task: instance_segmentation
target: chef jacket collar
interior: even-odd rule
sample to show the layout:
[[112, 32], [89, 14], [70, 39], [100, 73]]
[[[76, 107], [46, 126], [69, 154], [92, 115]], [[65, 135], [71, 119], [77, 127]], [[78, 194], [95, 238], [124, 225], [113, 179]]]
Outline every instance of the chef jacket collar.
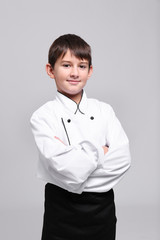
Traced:
[[75, 114], [79, 111], [81, 114], [85, 114], [86, 113], [87, 103], [87, 97], [85, 91], [83, 90], [81, 99], [79, 103], [78, 104], [73, 100], [66, 96], [62, 93], [58, 91], [57, 90], [56, 99], [58, 99], [63, 105], [63, 106], [73, 113]]

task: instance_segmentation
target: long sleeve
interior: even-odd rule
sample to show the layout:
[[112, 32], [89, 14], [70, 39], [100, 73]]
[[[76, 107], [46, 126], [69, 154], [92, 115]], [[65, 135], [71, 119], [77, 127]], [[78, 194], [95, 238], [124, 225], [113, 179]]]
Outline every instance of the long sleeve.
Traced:
[[[96, 182], [96, 188], [98, 188], [100, 192], [104, 187], [105, 185], [105, 189], [108, 190], [114, 187], [121, 179], [129, 168], [131, 163], [131, 160], [129, 146], [129, 141], [124, 131], [111, 106], [107, 105], [107, 114], [103, 107], [103, 113], [106, 114], [104, 117], [106, 119], [107, 125], [106, 123], [107, 135], [106, 133], [107, 145], [110, 147], [106, 155], [105, 153], [104, 159], [103, 172], [102, 169], [96, 169], [88, 180], [87, 187], [91, 188], [90, 187], [90, 183]], [[104, 106], [106, 107], [106, 103]]]
[[129, 141], [123, 129], [121, 124], [117, 118], [112, 108], [110, 106], [110, 120], [108, 126], [108, 138], [109, 150], [107, 154], [106, 154], [104, 158], [105, 158], [106, 167], [111, 171], [116, 174], [116, 173], [121, 176], [130, 166], [131, 160], [129, 146]]
[[[56, 185], [71, 192], [82, 194], [83, 191], [94, 192], [104, 192], [109, 190], [115, 186], [130, 167], [130, 160], [129, 141], [124, 131], [111, 106], [110, 105], [95, 99], [88, 99], [84, 91], [81, 101], [78, 105], [72, 100], [61, 93], [57, 92], [55, 99], [46, 103], [34, 112], [30, 121], [33, 134], [37, 148], [39, 153], [39, 157], [37, 169], [37, 177], [45, 181]], [[109, 150], [105, 156], [102, 146], [107, 145], [109, 146]]]
[[[85, 140], [75, 145], [67, 146], [62, 143], [58, 140], [53, 137], [56, 136], [56, 128], [53, 124], [53, 120], [45, 111], [45, 114], [33, 114], [31, 121], [31, 127], [35, 140], [39, 153], [41, 164], [47, 173], [46, 181], [48, 180], [48, 176], [50, 177], [50, 181], [54, 183], [56, 182], [59, 186], [72, 192], [81, 193], [85, 187], [85, 183], [89, 175], [95, 170], [102, 159], [103, 159], [104, 155], [102, 147], [95, 144], [89, 140]], [[44, 173], [42, 178], [45, 178]]]

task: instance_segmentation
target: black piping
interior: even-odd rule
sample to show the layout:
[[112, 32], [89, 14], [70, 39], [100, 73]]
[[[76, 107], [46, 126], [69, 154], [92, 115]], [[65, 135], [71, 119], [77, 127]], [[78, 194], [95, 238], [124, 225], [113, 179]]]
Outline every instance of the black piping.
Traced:
[[64, 123], [63, 118], [61, 118], [61, 119], [64, 129], [65, 130], [68, 141], [69, 145], [71, 145], [70, 142], [69, 137], [67, 131], [67, 130]]
[[85, 115], [86, 114], [82, 112], [79, 107], [80, 104], [83, 96], [84, 91], [82, 88], [82, 93], [81, 98], [78, 104], [73, 100], [72, 99], [68, 97], [64, 94], [57, 90], [58, 92], [71, 100], [77, 105], [77, 108], [74, 114], [76, 114], [79, 109], [79, 111], [80, 113]]
[[76, 114], [79, 109], [79, 111], [80, 113], [85, 114], [80, 110], [79, 105], [80, 104], [77, 104], [77, 108], [75, 113], [73, 114]]

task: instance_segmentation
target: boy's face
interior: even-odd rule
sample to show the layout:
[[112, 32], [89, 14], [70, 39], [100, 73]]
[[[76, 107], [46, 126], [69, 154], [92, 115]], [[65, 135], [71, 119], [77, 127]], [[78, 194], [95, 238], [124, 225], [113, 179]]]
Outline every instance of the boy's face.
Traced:
[[46, 67], [47, 72], [50, 77], [55, 79], [57, 90], [69, 97], [73, 100], [77, 102], [81, 99], [81, 96], [82, 90], [93, 71], [92, 66], [89, 69], [89, 66], [88, 61], [84, 59], [82, 60], [76, 57], [68, 50], [62, 59], [62, 57], [61, 57], [57, 60], [53, 70], [50, 64], [47, 64]]

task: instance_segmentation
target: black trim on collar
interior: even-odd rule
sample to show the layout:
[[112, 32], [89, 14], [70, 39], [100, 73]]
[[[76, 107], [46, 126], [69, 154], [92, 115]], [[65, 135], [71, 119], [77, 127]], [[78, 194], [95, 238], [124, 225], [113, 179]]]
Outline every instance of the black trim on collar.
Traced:
[[79, 104], [77, 104], [77, 108], [75, 113], [73, 114], [76, 114], [79, 109], [79, 111], [80, 113], [85, 115], [86, 114], [82, 112], [79, 107]]
[[83, 96], [84, 90], [82, 89], [81, 99], [80, 100], [78, 104], [73, 100], [58, 90], [56, 91], [58, 92], [64, 96], [68, 98], [74, 102], [77, 106], [77, 108], [74, 114], [76, 114], [78, 110], [81, 114], [85, 114], [84, 115], [86, 114], [82, 112], [79, 107], [80, 104]]

